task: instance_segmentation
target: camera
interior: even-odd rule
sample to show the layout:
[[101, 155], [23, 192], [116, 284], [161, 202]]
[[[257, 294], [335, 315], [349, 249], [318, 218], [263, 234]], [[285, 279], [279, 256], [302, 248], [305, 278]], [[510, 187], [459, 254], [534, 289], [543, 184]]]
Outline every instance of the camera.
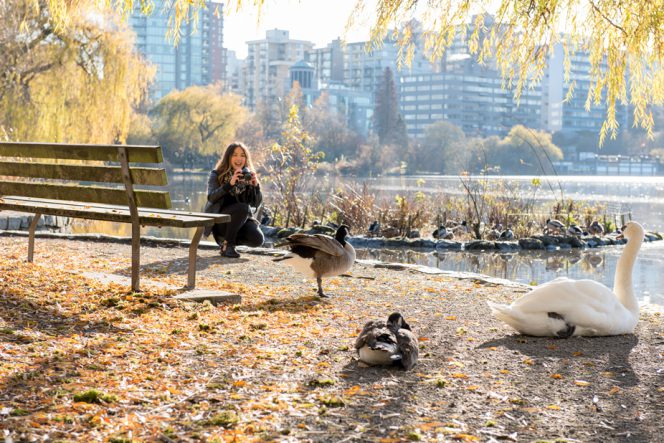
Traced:
[[251, 181], [252, 177], [252, 174], [249, 168], [245, 166], [245, 167], [242, 168], [240, 178], [245, 181]]

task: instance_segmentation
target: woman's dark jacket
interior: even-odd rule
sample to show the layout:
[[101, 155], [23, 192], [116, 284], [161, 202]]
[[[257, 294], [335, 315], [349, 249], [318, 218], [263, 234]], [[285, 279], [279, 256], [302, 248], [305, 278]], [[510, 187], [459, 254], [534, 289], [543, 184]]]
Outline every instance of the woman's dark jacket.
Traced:
[[[207, 197], [207, 201], [203, 212], [219, 214], [224, 207], [237, 203], [245, 203], [253, 207], [258, 207], [262, 201], [262, 193], [260, 189], [260, 185], [256, 186], [247, 185], [243, 192], [235, 194], [232, 190], [233, 188], [229, 182], [221, 184], [219, 182], [217, 170], [212, 170], [208, 178]], [[208, 236], [212, 231], [212, 226], [207, 226], [203, 235]]]

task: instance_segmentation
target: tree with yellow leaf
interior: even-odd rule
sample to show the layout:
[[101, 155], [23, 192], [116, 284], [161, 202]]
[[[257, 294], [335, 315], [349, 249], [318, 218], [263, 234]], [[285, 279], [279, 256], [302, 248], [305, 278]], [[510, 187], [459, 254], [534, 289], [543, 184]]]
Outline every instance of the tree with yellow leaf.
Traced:
[[[517, 101], [523, 89], [542, 80], [547, 59], [557, 44], [564, 45], [566, 74], [569, 74], [571, 56], [576, 54], [589, 60], [591, 86], [587, 94], [586, 109], [605, 103], [607, 108], [606, 121], [601, 129], [600, 142], [608, 135], [616, 136], [618, 124], [615, 116], [616, 102], [628, 102], [633, 106], [635, 124], [645, 128], [651, 136], [654, 124], [651, 108], [664, 102], [664, 73], [661, 68], [664, 55], [664, 1], [628, 0], [617, 2], [613, 0], [561, 0], [535, 1], [503, 0], [499, 2], [438, 0], [425, 1], [411, 0], [379, 0], [372, 2], [358, 0], [347, 25], [352, 27], [357, 19], [367, 15], [368, 5], [375, 5], [371, 34], [372, 46], [380, 46], [389, 32], [394, 32], [400, 44], [402, 61], [408, 63], [414, 52], [414, 17], [421, 21], [426, 48], [433, 59], [440, 58], [457, 37], [466, 38], [471, 51], [481, 63], [493, 59], [502, 72], [506, 87], [513, 88]], [[204, 0], [171, 0], [171, 32], [177, 39], [180, 23], [191, 16], [191, 9], [206, 8]], [[72, 0], [47, 0], [61, 27], [68, 26], [68, 18], [78, 3]], [[112, 4], [126, 15], [139, 5], [148, 14], [152, 4], [149, 0], [116, 0]], [[244, 6], [242, 0], [235, 0], [226, 5], [227, 10], [234, 11]], [[251, 4], [259, 10], [266, 0], [251, 0]], [[485, 19], [489, 14], [496, 19], [487, 27]], [[98, 5], [110, 5], [111, 0], [95, 0]]]
[[186, 151], [206, 155], [220, 153], [233, 140], [238, 129], [247, 118], [247, 110], [240, 105], [240, 97], [234, 94], [222, 93], [220, 85], [190, 87], [181, 91], [176, 90], [161, 99], [152, 112], [155, 116], [154, 133], [159, 142], [163, 146], [167, 156], [181, 157]]
[[154, 72], [134, 51], [133, 34], [110, 13], [96, 13], [91, 2], [79, 1], [77, 9], [69, 12], [66, 27], [54, 22], [46, 1], [8, 0], [0, 4], [0, 55], [0, 125], [12, 140], [38, 140], [60, 142], [105, 143], [125, 140], [133, 110], [144, 97]]

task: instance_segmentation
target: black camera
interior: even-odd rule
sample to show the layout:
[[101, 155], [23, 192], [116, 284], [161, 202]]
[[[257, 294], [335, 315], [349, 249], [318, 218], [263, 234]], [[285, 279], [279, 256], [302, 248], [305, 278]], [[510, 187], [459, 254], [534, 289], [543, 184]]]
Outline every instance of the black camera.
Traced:
[[245, 181], [251, 181], [252, 177], [252, 174], [249, 168], [247, 167], [243, 167], [241, 171], [241, 176], [240, 178]]

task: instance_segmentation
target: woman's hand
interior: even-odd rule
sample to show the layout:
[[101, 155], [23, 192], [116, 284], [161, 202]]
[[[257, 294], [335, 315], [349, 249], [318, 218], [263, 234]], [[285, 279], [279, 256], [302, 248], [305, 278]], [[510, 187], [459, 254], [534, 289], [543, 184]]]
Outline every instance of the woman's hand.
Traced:
[[237, 183], [239, 179], [242, 174], [241, 169], [236, 169], [233, 175], [230, 180], [230, 185], [233, 186]]
[[256, 173], [252, 171], [251, 173], [251, 177], [250, 184], [255, 187], [256, 186], [258, 185], [258, 181], [257, 178]]

